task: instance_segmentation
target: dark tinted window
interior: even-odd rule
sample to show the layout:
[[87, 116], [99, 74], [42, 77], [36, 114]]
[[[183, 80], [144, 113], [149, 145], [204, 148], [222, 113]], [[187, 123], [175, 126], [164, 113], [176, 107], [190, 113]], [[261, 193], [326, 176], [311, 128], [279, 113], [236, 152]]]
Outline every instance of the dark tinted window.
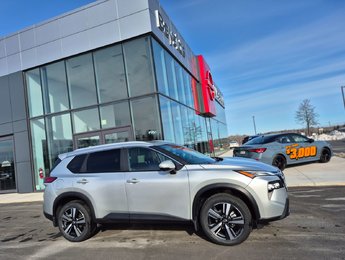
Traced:
[[79, 155], [74, 157], [68, 165], [67, 167], [70, 171], [74, 173], [78, 173], [80, 172], [84, 161], [86, 156], [86, 154], [82, 154], [84, 155]]
[[115, 149], [117, 150], [111, 150], [98, 152], [90, 153], [87, 159], [86, 166], [86, 173], [97, 173], [112, 172], [116, 172], [121, 170], [120, 163], [120, 149]]
[[245, 143], [245, 145], [251, 145], [260, 144], [264, 144], [276, 141], [277, 137], [276, 135], [272, 136], [260, 136], [256, 137]]
[[154, 151], [146, 148], [130, 148], [129, 151], [129, 160], [130, 170], [133, 171], [158, 171], [160, 170], [159, 165], [162, 161], [167, 160], [169, 160], [169, 158]]
[[292, 142], [289, 137], [290, 136], [284, 135], [282, 136], [277, 137], [277, 142], [285, 144], [286, 143], [290, 143]]

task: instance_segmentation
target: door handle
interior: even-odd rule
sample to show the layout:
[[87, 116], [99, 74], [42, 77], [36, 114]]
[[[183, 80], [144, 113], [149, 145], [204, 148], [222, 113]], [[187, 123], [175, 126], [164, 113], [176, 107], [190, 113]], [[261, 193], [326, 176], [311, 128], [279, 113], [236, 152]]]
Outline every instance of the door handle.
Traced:
[[77, 183], [80, 184], [87, 184], [89, 181], [86, 179], [80, 179], [82, 180], [78, 180]]
[[127, 179], [127, 183], [134, 184], [141, 182], [137, 179], [135, 178], [132, 179], [128, 180]]

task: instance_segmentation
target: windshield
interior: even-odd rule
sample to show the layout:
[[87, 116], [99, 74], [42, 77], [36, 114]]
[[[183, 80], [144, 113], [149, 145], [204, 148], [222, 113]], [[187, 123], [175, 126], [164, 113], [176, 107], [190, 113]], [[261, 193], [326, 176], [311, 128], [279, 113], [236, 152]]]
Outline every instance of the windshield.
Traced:
[[157, 147], [159, 148], [175, 155], [179, 157], [189, 164], [211, 164], [216, 162], [216, 160], [194, 150], [181, 146], [166, 144], [167, 145], [162, 145]]

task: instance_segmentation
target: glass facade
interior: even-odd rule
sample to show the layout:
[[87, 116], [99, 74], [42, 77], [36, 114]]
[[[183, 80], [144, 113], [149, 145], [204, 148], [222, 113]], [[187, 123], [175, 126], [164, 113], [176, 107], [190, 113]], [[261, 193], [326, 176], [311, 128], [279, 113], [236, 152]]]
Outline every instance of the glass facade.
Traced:
[[148, 35], [125, 42], [106, 47], [42, 66], [25, 72], [30, 125], [33, 166], [36, 190], [44, 189], [43, 177], [49, 175], [49, 170], [53, 165], [59, 154], [67, 152], [79, 147], [122, 141], [135, 140], [153, 140], [162, 139], [181, 144], [208, 154], [212, 152], [211, 138], [213, 134], [213, 144], [216, 152], [220, 151], [225, 148], [223, 140], [227, 135], [224, 108], [217, 106], [217, 117], [211, 119], [198, 116], [195, 110], [192, 87], [197, 81], [178, 61], [155, 40]]
[[143, 37], [79, 55], [36, 68], [25, 72], [30, 123], [31, 141], [34, 177], [36, 190], [44, 189], [43, 177], [49, 175], [49, 171], [59, 154], [67, 152], [79, 147], [122, 141], [162, 139], [162, 134], [158, 103], [154, 78], [151, 45], [151, 37]]

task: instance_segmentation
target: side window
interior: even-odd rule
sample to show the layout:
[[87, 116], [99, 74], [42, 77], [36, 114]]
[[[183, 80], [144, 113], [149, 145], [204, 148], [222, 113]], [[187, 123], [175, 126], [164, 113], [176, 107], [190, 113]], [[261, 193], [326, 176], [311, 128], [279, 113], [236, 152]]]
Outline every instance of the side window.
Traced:
[[291, 135], [293, 140], [295, 141], [293, 142], [300, 143], [307, 142], [308, 140], [309, 139], [301, 135], [299, 135], [293, 134], [295, 135]]
[[129, 162], [129, 167], [130, 171], [158, 171], [160, 170], [159, 165], [162, 161], [170, 159], [152, 150], [145, 148], [130, 148], [129, 150], [128, 148]]
[[121, 163], [120, 156], [121, 152], [120, 148], [115, 150], [111, 150], [98, 152], [90, 153], [87, 159], [85, 172], [88, 173], [99, 173], [112, 172], [116, 172], [121, 171]]
[[291, 141], [289, 137], [290, 136], [285, 135], [283, 136], [281, 136], [277, 138], [277, 140], [278, 142], [283, 144], [290, 143], [291, 143]]
[[83, 163], [87, 155], [88, 154], [81, 154], [83, 155], [78, 155], [73, 158], [67, 166], [67, 167], [70, 171], [74, 173], [78, 173], [81, 172], [81, 169], [83, 165]]

